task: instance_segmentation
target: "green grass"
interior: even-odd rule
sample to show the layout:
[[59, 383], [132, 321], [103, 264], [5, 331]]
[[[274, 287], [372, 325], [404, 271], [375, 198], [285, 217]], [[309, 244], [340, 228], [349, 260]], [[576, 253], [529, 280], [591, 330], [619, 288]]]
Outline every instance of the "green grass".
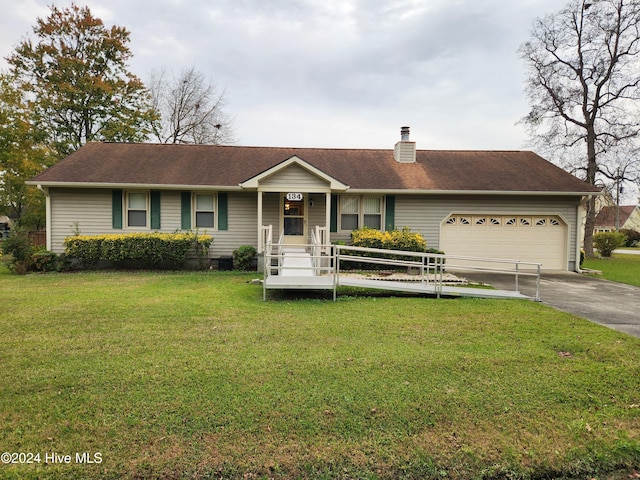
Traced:
[[[262, 287], [246, 283], [256, 275], [231, 273], [92, 273], [17, 276], [0, 273], [2, 387], [0, 391], [0, 452], [72, 454], [73, 464], [0, 465], [0, 478], [458, 478], [604, 478], [605, 472], [640, 465], [640, 340], [532, 302], [464, 299], [440, 300], [411, 297], [370, 297], [342, 296], [334, 303], [327, 299], [299, 299], [281, 293], [262, 303]], [[75, 464], [75, 452], [101, 453], [102, 464]]]
[[638, 286], [640, 286], [640, 255], [628, 254], [614, 254], [609, 258], [586, 258], [583, 267], [590, 269], [602, 271], [602, 278], [613, 281]]

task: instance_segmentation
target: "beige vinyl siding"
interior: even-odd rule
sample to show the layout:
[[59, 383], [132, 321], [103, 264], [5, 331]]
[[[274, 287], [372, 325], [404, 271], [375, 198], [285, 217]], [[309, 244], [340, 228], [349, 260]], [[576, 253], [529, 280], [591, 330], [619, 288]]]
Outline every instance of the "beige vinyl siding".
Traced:
[[326, 220], [326, 198], [325, 194], [310, 194], [308, 201], [314, 204], [308, 206], [308, 218], [309, 236], [312, 230], [314, 230], [316, 226], [325, 226]]
[[207, 232], [212, 234], [214, 238], [214, 242], [211, 248], [211, 253], [213, 257], [218, 257], [221, 255], [229, 255], [240, 246], [245, 245], [250, 245], [257, 248], [258, 238], [257, 215], [257, 198], [255, 193], [237, 193], [228, 193], [228, 230], [222, 231], [218, 230]]
[[177, 191], [161, 191], [161, 231], [166, 232], [172, 232], [181, 227], [181, 192]]
[[263, 215], [262, 222], [263, 226], [271, 225], [273, 230], [272, 231], [273, 237], [271, 242], [275, 243], [278, 241], [280, 233], [280, 193], [263, 193]]
[[46, 227], [51, 229], [52, 252], [60, 253], [64, 252], [64, 240], [75, 233], [76, 229], [83, 235], [95, 235], [115, 232], [112, 228], [112, 195], [111, 190], [69, 189], [63, 189], [51, 188], [50, 193], [51, 215], [52, 225]]
[[271, 176], [260, 181], [260, 187], [264, 189], [268, 189], [272, 191], [291, 192], [307, 192], [316, 189], [320, 191], [327, 190], [328, 186], [327, 182], [301, 167], [297, 165], [292, 165], [287, 168]]

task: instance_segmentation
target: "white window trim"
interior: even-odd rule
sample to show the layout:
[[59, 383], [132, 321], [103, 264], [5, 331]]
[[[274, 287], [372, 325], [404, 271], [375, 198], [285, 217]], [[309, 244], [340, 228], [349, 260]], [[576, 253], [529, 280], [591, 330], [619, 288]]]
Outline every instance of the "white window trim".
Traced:
[[[380, 231], [385, 231], [385, 209], [386, 205], [384, 200], [386, 196], [382, 195], [340, 195], [339, 199], [338, 220], [338, 228], [339, 232], [350, 232], [353, 230], [347, 229], [348, 230], [342, 229], [342, 202], [343, 198], [358, 198], [358, 229], [363, 228], [364, 224], [364, 218], [365, 214], [364, 209], [364, 198], [377, 198], [380, 202]], [[366, 214], [370, 216], [374, 214]]]
[[[192, 191], [191, 206], [192, 204], [191, 213], [191, 224], [194, 229], [205, 229], [209, 231], [217, 231], [219, 223], [218, 220], [218, 197], [217, 192], [207, 191]], [[197, 195], [205, 195], [213, 197], [213, 205], [214, 227], [197, 227]]]
[[[124, 228], [132, 230], [150, 230], [150, 191], [146, 190], [127, 190], [123, 192], [125, 198], [123, 203], [124, 207]], [[137, 209], [129, 209], [129, 194], [145, 194], [145, 211], [146, 215], [145, 226], [129, 226], [129, 210], [139, 210]]]

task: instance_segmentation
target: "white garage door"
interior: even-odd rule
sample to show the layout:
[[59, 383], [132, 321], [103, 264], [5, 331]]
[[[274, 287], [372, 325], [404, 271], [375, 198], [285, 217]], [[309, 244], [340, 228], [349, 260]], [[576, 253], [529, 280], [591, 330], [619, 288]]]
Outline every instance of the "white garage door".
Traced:
[[444, 222], [441, 229], [440, 249], [447, 254], [488, 258], [511, 259], [529, 262], [542, 263], [542, 268], [552, 270], [567, 270], [567, 224], [556, 216], [506, 215], [475, 215], [451, 214]]

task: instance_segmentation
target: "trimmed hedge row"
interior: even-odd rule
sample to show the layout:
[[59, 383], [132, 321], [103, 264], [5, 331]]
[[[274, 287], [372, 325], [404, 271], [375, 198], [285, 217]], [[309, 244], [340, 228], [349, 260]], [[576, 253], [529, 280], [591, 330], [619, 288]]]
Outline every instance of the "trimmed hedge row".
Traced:
[[189, 253], [194, 252], [201, 259], [205, 257], [214, 239], [210, 236], [190, 232], [186, 233], [142, 233], [88, 236], [74, 236], [66, 238], [64, 242], [65, 252], [68, 257], [78, 259], [84, 267], [93, 267], [100, 261], [112, 262], [116, 265], [121, 265], [129, 263], [138, 263], [149, 268], [160, 267], [166, 267], [177, 268], [183, 265]]

